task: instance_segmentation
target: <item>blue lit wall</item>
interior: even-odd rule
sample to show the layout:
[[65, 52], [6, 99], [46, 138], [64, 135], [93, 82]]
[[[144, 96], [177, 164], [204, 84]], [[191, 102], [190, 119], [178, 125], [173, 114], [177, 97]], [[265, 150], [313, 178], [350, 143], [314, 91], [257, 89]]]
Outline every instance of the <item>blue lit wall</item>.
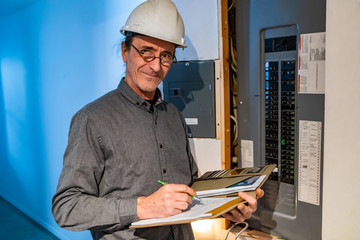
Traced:
[[51, 215], [51, 199], [55, 192], [62, 165], [62, 158], [66, 145], [69, 126], [72, 115], [84, 105], [112, 89], [116, 88], [124, 71], [124, 66], [115, 46], [123, 39], [118, 30], [125, 22], [130, 11], [142, 1], [119, 1], [77, 0], [45, 1], [45, 0], [0, 20], [0, 158], [0, 194], [5, 198], [38, 222], [53, 232], [62, 239], [90, 239], [89, 232], [72, 232], [59, 228]]
[[[67, 142], [67, 137], [71, 118], [81, 107], [112, 89], [116, 88], [125, 70], [121, 58], [117, 53], [117, 45], [122, 39], [119, 29], [125, 22], [128, 15], [142, 0], [42, 0], [35, 4], [7, 17], [0, 19], [0, 189], [0, 195], [62, 239], [90, 239], [90, 232], [71, 232], [57, 226], [51, 214], [51, 199], [55, 192], [62, 167], [62, 158]], [[179, 59], [218, 59], [217, 0], [174, 0], [183, 16], [187, 31], [186, 39], [189, 49], [178, 52]], [[206, 25], [206, 30], [200, 34], [198, 30]]]

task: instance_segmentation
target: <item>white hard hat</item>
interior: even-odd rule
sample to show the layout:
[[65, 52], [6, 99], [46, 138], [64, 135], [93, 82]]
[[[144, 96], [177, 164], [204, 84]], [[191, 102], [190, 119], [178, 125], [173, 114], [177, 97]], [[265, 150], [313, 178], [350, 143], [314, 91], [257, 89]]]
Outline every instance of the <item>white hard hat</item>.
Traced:
[[176, 47], [186, 48], [184, 36], [185, 34], [185, 29], [183, 21], [174, 3], [170, 0], [148, 0], [141, 4], [134, 9], [128, 18], [125, 25], [121, 28], [120, 32], [126, 36], [127, 34], [136, 33], [152, 37], [173, 43], [177, 46]]

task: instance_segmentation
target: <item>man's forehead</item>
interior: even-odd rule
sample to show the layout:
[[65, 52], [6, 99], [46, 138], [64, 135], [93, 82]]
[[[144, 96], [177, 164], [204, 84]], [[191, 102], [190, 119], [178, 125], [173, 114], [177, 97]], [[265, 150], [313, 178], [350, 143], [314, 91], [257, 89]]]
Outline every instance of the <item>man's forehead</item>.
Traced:
[[175, 51], [175, 44], [162, 40], [148, 36], [138, 35], [133, 37], [133, 43], [138, 44], [143, 47], [145, 46], [148, 47], [152, 48], [156, 50], [159, 48], [161, 49], [159, 50], [173, 52]]

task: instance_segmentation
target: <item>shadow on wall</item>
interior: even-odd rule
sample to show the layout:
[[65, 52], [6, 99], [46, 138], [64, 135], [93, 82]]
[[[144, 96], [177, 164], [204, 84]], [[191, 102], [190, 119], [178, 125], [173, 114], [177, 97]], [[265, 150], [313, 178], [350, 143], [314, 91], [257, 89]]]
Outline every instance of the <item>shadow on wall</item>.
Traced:
[[[1, 66], [0, 68], [0, 160], [1, 158], [0, 165], [0, 173], [4, 178], [2, 179], [5, 179], [6, 173], [9, 170], [8, 165], [7, 141], [7, 135], [5, 117], [4, 98], [2, 82]], [[0, 185], [0, 195], [3, 195], [4, 191], [3, 190], [2, 185]], [[0, 184], [5, 184], [1, 180]]]
[[4, 93], [2, 75], [2, 70], [0, 64], [0, 160], [1, 158], [0, 165], [0, 174], [2, 177], [3, 181], [0, 181], [0, 196], [9, 197], [7, 193], [7, 187], [9, 184], [9, 180], [11, 181], [11, 185], [19, 187], [15, 190], [22, 192], [23, 189], [19, 180], [16, 176], [16, 174], [13, 169], [13, 168], [9, 162], [8, 149], [8, 137], [6, 123], [6, 117], [4, 97]]
[[19, 192], [23, 192], [24, 190], [21, 183], [19, 178], [15, 176], [17, 175], [13, 168], [12, 164], [11, 164], [9, 159], [8, 144], [8, 137], [6, 119], [5, 103], [4, 98], [5, 100], [4, 92], [2, 76], [2, 65], [0, 60], [0, 161], [0, 174], [3, 180], [0, 183], [0, 195], [1, 197], [14, 200], [14, 198], [9, 196], [9, 194], [7, 193], [9, 185], [18, 187], [13, 191]]
[[1, 72], [1, 64], [0, 66], [0, 159], [3, 160], [7, 161], [7, 157], [6, 148], [7, 150], [6, 144], [7, 146], [6, 139], [5, 120], [4, 107], [4, 100], [2, 83]]
[[[45, 226], [47, 221], [46, 216], [50, 213], [49, 209], [50, 204], [46, 198], [46, 193], [49, 183], [47, 176], [47, 167], [45, 159], [46, 153], [46, 148], [44, 142], [41, 99], [40, 71], [39, 48], [39, 36], [36, 32], [35, 25], [39, 24], [39, 19], [28, 13], [27, 14], [11, 16], [1, 22], [1, 50], [0, 63], [1, 68], [0, 115], [0, 137], [1, 159], [0, 167], [1, 175], [6, 181], [0, 181], [0, 193], [7, 200], [37, 222]], [[7, 26], [2, 28], [3, 24]]]

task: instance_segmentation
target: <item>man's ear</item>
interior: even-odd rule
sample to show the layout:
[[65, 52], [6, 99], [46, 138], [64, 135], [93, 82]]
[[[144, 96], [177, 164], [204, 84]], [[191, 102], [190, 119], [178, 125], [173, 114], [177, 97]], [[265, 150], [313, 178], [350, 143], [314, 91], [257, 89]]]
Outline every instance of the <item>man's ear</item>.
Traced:
[[127, 62], [126, 53], [127, 49], [125, 43], [125, 42], [124, 40], [121, 44], [121, 49], [122, 59], [125, 64]]

